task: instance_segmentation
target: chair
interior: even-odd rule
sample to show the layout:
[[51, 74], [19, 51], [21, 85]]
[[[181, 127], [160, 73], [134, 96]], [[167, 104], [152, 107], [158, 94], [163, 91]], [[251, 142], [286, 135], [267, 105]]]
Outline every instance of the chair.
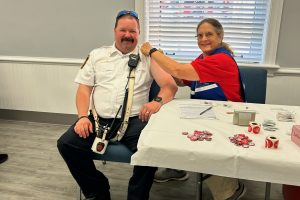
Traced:
[[241, 80], [244, 87], [244, 89], [245, 101], [251, 103], [259, 103], [264, 104], [265, 102], [266, 97], [267, 77], [267, 71], [266, 69], [250, 67], [241, 67], [239, 68]]
[[[120, 142], [116, 141], [117, 142], [110, 142], [104, 154], [99, 154], [95, 153], [94, 156], [94, 160], [100, 160], [104, 163], [102, 164], [106, 164], [106, 161], [116, 162], [125, 163], [130, 163], [131, 157], [133, 153], [133, 152]], [[149, 101], [152, 101], [154, 98], [158, 93], [160, 89], [156, 82], [154, 81], [153, 81], [150, 89], [149, 96]], [[79, 199], [81, 200], [82, 194], [81, 190], [80, 188], [79, 195]]]

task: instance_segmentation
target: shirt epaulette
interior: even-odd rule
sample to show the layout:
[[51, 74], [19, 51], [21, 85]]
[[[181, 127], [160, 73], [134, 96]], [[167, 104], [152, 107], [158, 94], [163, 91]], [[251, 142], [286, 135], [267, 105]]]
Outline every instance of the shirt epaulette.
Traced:
[[83, 68], [88, 60], [90, 55], [88, 55], [84, 62], [81, 66], [81, 70]]

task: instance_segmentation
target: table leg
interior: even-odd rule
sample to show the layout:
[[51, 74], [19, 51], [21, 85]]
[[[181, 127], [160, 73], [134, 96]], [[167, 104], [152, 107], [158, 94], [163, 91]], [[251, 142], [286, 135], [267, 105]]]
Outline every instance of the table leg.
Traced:
[[270, 200], [270, 196], [271, 184], [270, 182], [266, 182], [265, 195], [265, 200]]
[[196, 182], [197, 180], [196, 187], [196, 200], [202, 200], [202, 178], [203, 174], [201, 173], [197, 173], [196, 176]]
[[80, 187], [79, 188], [79, 200], [82, 200], [82, 191]]
[[203, 173], [197, 173], [196, 176], [197, 174], [196, 180], [197, 178], [196, 182], [197, 180], [196, 187], [197, 187], [196, 190], [196, 200], [202, 200], [203, 196], [203, 181], [204, 181], [208, 178], [212, 176], [213, 175], [207, 174], [203, 175]]

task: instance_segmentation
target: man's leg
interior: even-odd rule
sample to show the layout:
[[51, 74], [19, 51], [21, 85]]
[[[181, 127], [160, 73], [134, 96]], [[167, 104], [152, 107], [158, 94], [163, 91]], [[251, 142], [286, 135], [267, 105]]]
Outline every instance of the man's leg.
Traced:
[[94, 164], [93, 159], [93, 153], [91, 147], [95, 137], [95, 133], [90, 134], [90, 136], [85, 139], [78, 136], [74, 131], [74, 124], [61, 136], [57, 142], [57, 146], [59, 151], [61, 155], [65, 161], [72, 175], [77, 182], [86, 197], [98, 197], [95, 199], [110, 199], [109, 186], [108, 179], [104, 175], [104, 174], [97, 170]]
[[149, 199], [149, 195], [153, 182], [154, 174], [157, 169], [156, 167], [140, 166], [134, 166], [133, 173], [132, 177], [130, 179], [128, 189], [128, 195], [127, 200], [145, 200]]
[[[156, 167], [140, 166], [134, 166], [132, 178], [131, 176], [128, 187], [128, 194], [127, 199], [130, 200], [145, 200], [149, 199], [149, 195], [153, 182], [154, 174], [157, 169]], [[143, 128], [145, 127], [146, 123], [138, 119], [138, 117], [132, 117], [134, 118], [130, 118], [129, 124], [126, 133], [121, 141], [124, 144], [130, 149], [134, 152], [138, 151], [137, 150], [137, 145], [140, 134]]]

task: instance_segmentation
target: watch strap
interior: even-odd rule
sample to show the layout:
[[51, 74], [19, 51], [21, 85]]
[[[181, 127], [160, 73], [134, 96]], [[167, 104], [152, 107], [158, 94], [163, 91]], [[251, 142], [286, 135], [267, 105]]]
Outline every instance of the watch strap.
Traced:
[[162, 97], [157, 96], [152, 100], [155, 101], [161, 104], [162, 106], [163, 104], [163, 102]]
[[155, 51], [159, 51], [155, 48], [152, 48], [151, 50], [150, 48], [149, 55], [151, 58], [152, 53], [157, 52]]

